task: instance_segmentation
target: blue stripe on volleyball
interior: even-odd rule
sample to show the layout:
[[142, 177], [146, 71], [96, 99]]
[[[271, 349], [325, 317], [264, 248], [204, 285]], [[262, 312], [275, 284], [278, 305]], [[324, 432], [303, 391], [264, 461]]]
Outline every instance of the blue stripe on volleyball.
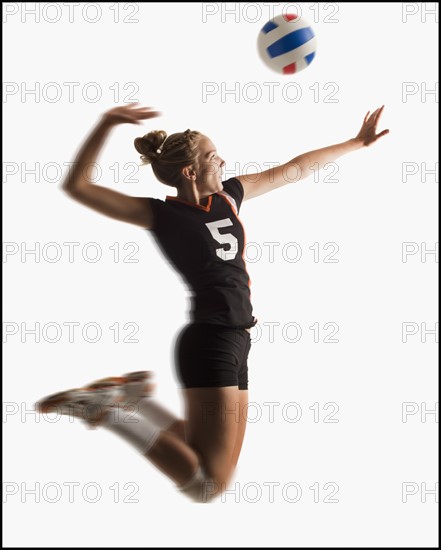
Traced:
[[266, 25], [262, 28], [262, 32], [266, 34], [271, 31], [278, 27], [279, 26], [275, 23], [271, 21], [265, 24]]
[[270, 57], [276, 57], [284, 54], [297, 48], [301, 46], [310, 40], [315, 36], [311, 28], [310, 27], [306, 27], [292, 32], [284, 36], [275, 42], [266, 49]]
[[315, 56], [315, 52], [313, 52], [309, 54], [304, 58], [306, 61], [308, 66], [314, 58]]

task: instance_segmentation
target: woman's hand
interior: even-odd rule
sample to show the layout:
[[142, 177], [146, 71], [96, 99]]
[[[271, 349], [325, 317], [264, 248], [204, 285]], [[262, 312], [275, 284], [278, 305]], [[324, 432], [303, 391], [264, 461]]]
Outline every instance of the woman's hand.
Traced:
[[135, 105], [139, 105], [139, 103], [131, 103], [126, 105], [115, 107], [103, 113], [102, 118], [103, 122], [111, 126], [124, 123], [141, 124], [142, 120], [160, 116], [161, 113], [153, 110], [149, 107], [141, 107], [135, 108]]
[[376, 130], [379, 119], [384, 108], [384, 104], [382, 107], [378, 109], [373, 113], [369, 116], [369, 110], [365, 117], [361, 128], [358, 134], [354, 140], [359, 141], [365, 146], [369, 146], [376, 141], [381, 137], [389, 133], [389, 129], [384, 130], [378, 134], [376, 134]]

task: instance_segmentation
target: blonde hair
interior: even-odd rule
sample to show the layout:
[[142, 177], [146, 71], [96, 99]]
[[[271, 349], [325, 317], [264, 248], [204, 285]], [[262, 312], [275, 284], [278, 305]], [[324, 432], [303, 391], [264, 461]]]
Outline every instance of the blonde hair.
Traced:
[[184, 132], [175, 133], [168, 136], [166, 132], [162, 130], [152, 131], [142, 137], [138, 137], [134, 141], [135, 148], [141, 155], [142, 164], [151, 164], [154, 173], [158, 180], [167, 185], [175, 187], [179, 187], [181, 182], [181, 170], [186, 166], [192, 165], [195, 170], [199, 169], [197, 160], [199, 139], [203, 135], [199, 132], [188, 129]]

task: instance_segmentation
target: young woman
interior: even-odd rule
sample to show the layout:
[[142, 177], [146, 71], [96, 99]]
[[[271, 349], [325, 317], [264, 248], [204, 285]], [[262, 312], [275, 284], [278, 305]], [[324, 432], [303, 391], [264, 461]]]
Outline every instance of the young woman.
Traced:
[[250, 328], [256, 324], [250, 299], [250, 282], [244, 259], [245, 233], [238, 216], [242, 202], [308, 176], [317, 169], [345, 154], [370, 145], [390, 131], [375, 132], [384, 106], [365, 116], [360, 130], [355, 137], [345, 142], [302, 154], [282, 165], [260, 173], [222, 180], [222, 170], [225, 164], [212, 141], [201, 133], [189, 130], [168, 136], [164, 131], [154, 131], [135, 139], [134, 145], [144, 162], [151, 164], [154, 173], [160, 182], [176, 189], [177, 196], [167, 196], [165, 201], [148, 197], [133, 197], [90, 183], [85, 177], [87, 166], [95, 161], [112, 128], [121, 123], [140, 124], [142, 120], [159, 116], [158, 112], [131, 104], [114, 108], [104, 113], [98, 124], [80, 150], [63, 187], [70, 197], [112, 218], [137, 225], [151, 232], [164, 255], [184, 278], [191, 290], [191, 322], [182, 329], [175, 344], [175, 363], [185, 402], [185, 418], [179, 419], [153, 400], [147, 380], [148, 373], [133, 373], [119, 378], [107, 379], [82, 388], [51, 395], [36, 404], [40, 413], [52, 410], [81, 417], [94, 426], [105, 426], [126, 439], [175, 483], [180, 490], [196, 502], [208, 502], [227, 488], [238, 462], [246, 427], [246, 406], [248, 402], [248, 371], [247, 360], [251, 345]]

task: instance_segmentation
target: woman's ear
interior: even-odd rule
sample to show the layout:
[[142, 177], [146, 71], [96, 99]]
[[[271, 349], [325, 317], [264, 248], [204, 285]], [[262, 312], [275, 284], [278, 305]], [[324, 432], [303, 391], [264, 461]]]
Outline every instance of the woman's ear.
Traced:
[[191, 180], [195, 180], [196, 178], [196, 173], [192, 166], [187, 166], [182, 169], [182, 173], [185, 178]]

